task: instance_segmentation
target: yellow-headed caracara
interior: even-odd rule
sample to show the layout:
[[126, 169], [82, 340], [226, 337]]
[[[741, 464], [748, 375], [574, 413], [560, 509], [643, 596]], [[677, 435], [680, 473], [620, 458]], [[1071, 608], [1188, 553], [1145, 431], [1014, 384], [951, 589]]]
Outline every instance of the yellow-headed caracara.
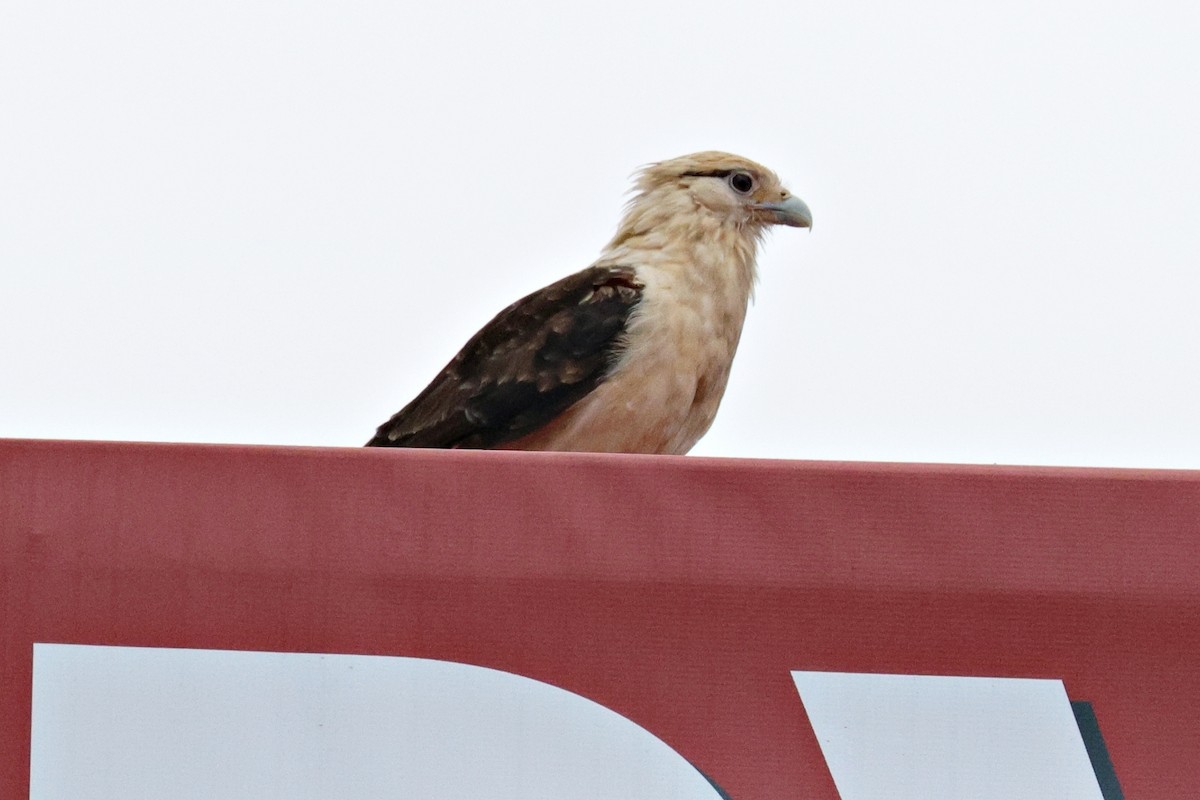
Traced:
[[520, 449], [684, 454], [710, 427], [726, 386], [756, 276], [756, 248], [770, 225], [810, 227], [813, 219], [805, 203], [790, 194], [772, 171], [744, 158], [720, 152], [701, 152], [648, 166], [638, 175], [637, 190], [613, 238], [593, 265], [520, 299], [500, 313], [471, 339], [422, 393], [379, 428], [367, 446]]

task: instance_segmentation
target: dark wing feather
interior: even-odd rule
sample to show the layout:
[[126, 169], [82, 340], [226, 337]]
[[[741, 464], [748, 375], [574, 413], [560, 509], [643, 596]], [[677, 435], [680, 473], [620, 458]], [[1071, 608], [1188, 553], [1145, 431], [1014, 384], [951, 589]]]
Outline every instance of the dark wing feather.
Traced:
[[380, 427], [367, 446], [459, 448], [485, 448], [499, 446], [536, 430], [592, 391], [603, 380], [623, 345], [623, 333], [632, 310], [641, 299], [643, 287], [631, 267], [590, 267], [518, 300], [500, 313], [469, 341], [421, 394]]

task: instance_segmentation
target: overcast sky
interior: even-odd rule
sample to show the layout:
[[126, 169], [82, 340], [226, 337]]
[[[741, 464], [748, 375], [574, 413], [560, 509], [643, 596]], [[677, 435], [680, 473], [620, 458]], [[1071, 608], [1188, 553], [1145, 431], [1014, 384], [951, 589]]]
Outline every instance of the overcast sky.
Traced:
[[700, 149], [727, 149], [770, 165], [814, 211], [814, 231], [775, 231], [760, 257], [760, 284], [721, 414], [695, 454], [791, 458], [1200, 468], [1200, 153], [1200, 7], [1190, 3], [1024, 2], [969, 4], [628, 2], [464, 4], [235, 0], [87, 4], [45, 0], [4, 6], [0, 23], [0, 436], [356, 446], [421, 388], [480, 325], [511, 300], [590, 263], [612, 233], [636, 166]]

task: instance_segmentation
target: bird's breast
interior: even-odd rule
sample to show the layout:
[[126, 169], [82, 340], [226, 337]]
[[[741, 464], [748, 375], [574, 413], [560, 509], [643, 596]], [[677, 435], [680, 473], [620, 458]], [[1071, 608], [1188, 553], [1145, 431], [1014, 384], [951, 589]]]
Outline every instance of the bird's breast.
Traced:
[[580, 450], [600, 452], [638, 452], [686, 454], [712, 424], [725, 389], [745, 316], [748, 293], [713, 291], [713, 287], [691, 286], [673, 276], [647, 271], [638, 275], [646, 282], [643, 299], [631, 317], [622, 352], [606, 379], [584, 398], [546, 426], [508, 445], [514, 449]]

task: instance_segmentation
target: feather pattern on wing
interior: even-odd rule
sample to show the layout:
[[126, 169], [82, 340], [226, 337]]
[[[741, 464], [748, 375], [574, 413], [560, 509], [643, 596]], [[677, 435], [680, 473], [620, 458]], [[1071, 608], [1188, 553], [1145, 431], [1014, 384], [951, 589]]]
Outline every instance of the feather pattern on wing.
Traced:
[[602, 382], [624, 346], [623, 334], [630, 316], [641, 300], [643, 286], [632, 268], [621, 266], [592, 266], [529, 295], [507, 307], [473, 337], [420, 395], [380, 427], [367, 446], [462, 448], [497, 447], [537, 429], [581, 399]]

